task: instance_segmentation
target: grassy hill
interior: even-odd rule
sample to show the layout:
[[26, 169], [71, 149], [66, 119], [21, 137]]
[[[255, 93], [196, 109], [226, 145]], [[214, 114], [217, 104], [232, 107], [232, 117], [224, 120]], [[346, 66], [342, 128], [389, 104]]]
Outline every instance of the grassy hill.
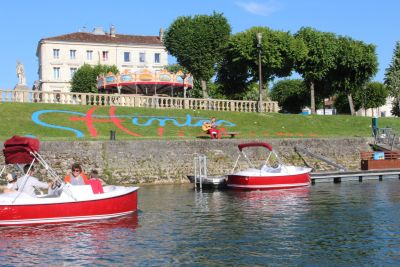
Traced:
[[[238, 138], [270, 138], [345, 137], [371, 137], [371, 118], [339, 115], [334, 116], [281, 114], [273, 113], [261, 114], [238, 112], [227, 112], [192, 110], [181, 110], [153, 109], [122, 107], [106, 107], [48, 104], [0, 103], [0, 122], [2, 126], [0, 130], [0, 139], [5, 140], [14, 135], [32, 135], [43, 141], [48, 140], [109, 140], [111, 131], [116, 131], [116, 140], [158, 139], [162, 140], [177, 139], [196, 139], [202, 134], [201, 125], [202, 120], [206, 120], [212, 116], [216, 117], [222, 129], [231, 132], [239, 132]], [[387, 127], [400, 128], [400, 121], [396, 118], [379, 118], [378, 127]]]

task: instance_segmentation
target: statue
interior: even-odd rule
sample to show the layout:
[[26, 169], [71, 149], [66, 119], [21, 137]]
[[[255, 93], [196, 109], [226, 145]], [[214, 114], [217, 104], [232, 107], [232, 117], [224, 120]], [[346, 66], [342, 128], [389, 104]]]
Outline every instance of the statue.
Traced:
[[26, 85], [26, 80], [24, 71], [24, 67], [22, 63], [18, 61], [17, 62], [16, 72], [19, 82], [18, 80], [18, 85]]

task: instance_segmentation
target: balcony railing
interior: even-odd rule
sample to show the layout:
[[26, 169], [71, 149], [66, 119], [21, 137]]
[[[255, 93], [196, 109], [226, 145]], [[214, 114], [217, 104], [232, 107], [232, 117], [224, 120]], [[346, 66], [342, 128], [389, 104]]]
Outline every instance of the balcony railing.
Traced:
[[[106, 94], [84, 93], [62, 92], [29, 91], [21, 90], [0, 90], [0, 102], [38, 103], [76, 104], [79, 105], [114, 106], [137, 107], [168, 109], [187, 109], [225, 111], [248, 112], [257, 112], [257, 101], [233, 100], [207, 99], [154, 96], [131, 95], [125, 94]], [[278, 112], [278, 103], [273, 101], [263, 101], [263, 112]]]

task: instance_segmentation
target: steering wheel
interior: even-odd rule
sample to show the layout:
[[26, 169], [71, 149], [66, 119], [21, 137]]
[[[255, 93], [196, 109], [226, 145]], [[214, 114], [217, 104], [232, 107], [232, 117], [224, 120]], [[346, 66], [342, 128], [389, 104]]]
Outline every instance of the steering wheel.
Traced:
[[51, 189], [54, 190], [60, 187], [61, 187], [61, 183], [58, 181], [54, 181], [51, 185]]

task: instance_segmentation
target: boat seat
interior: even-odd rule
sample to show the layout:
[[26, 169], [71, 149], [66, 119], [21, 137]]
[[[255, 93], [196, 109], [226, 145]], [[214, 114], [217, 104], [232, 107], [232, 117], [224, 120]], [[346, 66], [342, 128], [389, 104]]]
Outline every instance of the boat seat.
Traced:
[[61, 194], [61, 198], [62, 197], [64, 196], [69, 198], [69, 194], [68, 191], [76, 198], [85, 198], [88, 196], [94, 195], [91, 185], [65, 185], [63, 191]]
[[280, 165], [275, 168], [270, 166], [264, 165], [261, 167], [261, 171], [262, 171], [270, 173], [280, 173], [282, 170]]

